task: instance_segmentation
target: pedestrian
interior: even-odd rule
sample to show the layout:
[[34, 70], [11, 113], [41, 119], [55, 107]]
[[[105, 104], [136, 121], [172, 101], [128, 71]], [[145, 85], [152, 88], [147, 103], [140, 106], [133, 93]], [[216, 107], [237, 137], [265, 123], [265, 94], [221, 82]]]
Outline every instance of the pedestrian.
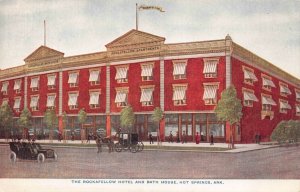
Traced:
[[169, 138], [169, 142], [173, 143], [173, 138], [172, 131], [170, 131]]
[[71, 134], [71, 139], [73, 142], [75, 138], [74, 133], [73, 131]]
[[102, 152], [102, 148], [101, 144], [102, 140], [101, 142], [101, 137], [97, 136], [96, 139], [96, 143], [98, 151], [96, 152], [98, 153]]
[[210, 145], [214, 145], [214, 140], [213, 133], [211, 133], [210, 140]]
[[259, 136], [256, 132], [255, 137], [255, 143], [258, 144]]
[[200, 142], [200, 136], [198, 132], [197, 132], [195, 137], [196, 143], [197, 144], [201, 143]]
[[58, 137], [58, 141], [61, 142], [62, 138], [62, 134], [59, 130]]
[[201, 130], [201, 141], [204, 141], [204, 134]]
[[151, 133], [150, 132], [149, 137], [150, 144], [154, 144], [153, 137]]
[[90, 144], [91, 134], [92, 133], [89, 133], [87, 138], [87, 142], [85, 142]]
[[187, 143], [187, 139], [186, 136], [187, 138], [185, 131], [183, 131], [182, 138], [182, 144], [185, 143]]
[[176, 142], [179, 143], [180, 143], [180, 138], [178, 130], [176, 133], [176, 139], [177, 137]]

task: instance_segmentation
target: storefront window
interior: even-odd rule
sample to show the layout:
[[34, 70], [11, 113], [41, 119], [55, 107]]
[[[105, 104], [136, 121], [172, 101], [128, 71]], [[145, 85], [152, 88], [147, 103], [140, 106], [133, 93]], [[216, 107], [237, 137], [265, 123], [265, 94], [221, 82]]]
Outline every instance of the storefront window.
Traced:
[[211, 124], [209, 125], [210, 127], [210, 133], [211, 133], [216, 137], [224, 137], [224, 124]]
[[167, 141], [171, 132], [172, 134], [174, 139], [175, 138], [176, 134], [178, 131], [178, 114], [167, 114], [165, 118], [166, 119], [165, 130], [165, 136], [167, 137]]
[[116, 135], [117, 132], [120, 127], [120, 116], [118, 115], [115, 115], [111, 116], [111, 135]]

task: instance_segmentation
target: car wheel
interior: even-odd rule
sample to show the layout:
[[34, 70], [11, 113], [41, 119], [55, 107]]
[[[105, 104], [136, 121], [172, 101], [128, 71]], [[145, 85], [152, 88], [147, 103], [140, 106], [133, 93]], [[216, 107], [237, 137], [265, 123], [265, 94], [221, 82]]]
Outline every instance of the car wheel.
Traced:
[[133, 153], [136, 153], [138, 149], [137, 145], [133, 145], [130, 147], [130, 151]]
[[54, 152], [54, 161], [57, 161], [58, 160], [58, 156], [57, 153]]
[[16, 153], [15, 152], [11, 152], [9, 156], [10, 161], [13, 163], [17, 162], [16, 161]]
[[37, 157], [38, 164], [39, 163], [43, 163], [45, 161], [45, 157], [43, 153], [39, 153]]
[[115, 144], [115, 151], [117, 152], [121, 152], [122, 151], [122, 147], [120, 143], [116, 143], [118, 144]]

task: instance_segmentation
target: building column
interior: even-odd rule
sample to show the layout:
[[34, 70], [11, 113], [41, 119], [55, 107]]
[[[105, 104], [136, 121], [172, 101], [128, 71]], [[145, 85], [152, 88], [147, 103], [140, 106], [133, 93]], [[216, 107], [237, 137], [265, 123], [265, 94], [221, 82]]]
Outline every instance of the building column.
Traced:
[[110, 93], [111, 89], [109, 88], [111, 88], [110, 81], [110, 63], [107, 63], [106, 68], [106, 134], [107, 136], [111, 136], [111, 124], [110, 107]]
[[62, 117], [63, 103], [62, 105], [63, 99], [63, 73], [61, 70], [59, 73], [59, 83], [58, 87], [59, 89], [58, 102], [59, 100], [58, 109], [58, 113], [59, 119], [58, 117], [59, 122], [58, 124], [59, 130], [59, 131], [63, 132], [63, 121]]
[[225, 47], [226, 63], [226, 68], [225, 66], [226, 70], [225, 74], [226, 82], [226, 88], [228, 88], [232, 83], [232, 66], [231, 62], [232, 46], [232, 40], [230, 36], [228, 34], [225, 38]]
[[25, 75], [24, 82], [24, 108], [27, 108], [28, 102], [27, 104], [28, 92], [28, 88], [27, 85], [28, 87], [28, 83], [27, 80], [28, 82], [28, 77], [26, 76]]
[[165, 94], [164, 82], [165, 84], [164, 77], [165, 76], [164, 73], [165, 73], [164, 70], [164, 58], [162, 57], [160, 57], [160, 107], [162, 111], [166, 110], [164, 108], [164, 101], [165, 97], [164, 92]]

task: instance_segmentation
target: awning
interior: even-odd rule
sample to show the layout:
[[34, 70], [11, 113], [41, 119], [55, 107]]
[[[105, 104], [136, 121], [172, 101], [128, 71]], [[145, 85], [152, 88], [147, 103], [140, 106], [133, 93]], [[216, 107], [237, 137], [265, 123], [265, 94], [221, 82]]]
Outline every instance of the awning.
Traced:
[[37, 96], [33, 96], [35, 97], [31, 97], [30, 107], [37, 107], [38, 105], [38, 101], [39, 97]]
[[204, 101], [206, 99], [215, 99], [217, 96], [217, 92], [218, 86], [212, 85], [207, 85], [209, 86], [204, 86], [204, 92], [203, 97]]
[[123, 91], [117, 91], [116, 98], [115, 99], [115, 103], [119, 103], [126, 102], [127, 93]]
[[254, 81], [258, 81], [257, 77], [255, 75], [252, 71], [246, 70], [244, 70], [244, 78], [246, 79], [250, 79]]
[[89, 105], [98, 105], [99, 103], [99, 97], [100, 93], [98, 92], [90, 92], [90, 96]]
[[151, 88], [144, 88], [146, 89], [142, 89], [142, 93], [141, 95], [140, 102], [151, 102], [153, 99], [152, 94], [153, 96], [153, 89]]
[[56, 75], [49, 75], [48, 77], [48, 81], [47, 85], [50, 86], [55, 86], [55, 83]]
[[2, 85], [1, 92], [7, 92], [9, 83], [7, 82], [3, 82]]
[[277, 104], [276, 103], [272, 98], [268, 97], [262, 96], [262, 104], [268, 105], [272, 105], [276, 106]]
[[300, 113], [300, 106], [298, 104], [296, 107], [296, 112], [299, 113]]
[[186, 63], [180, 63], [172, 65], [174, 66], [173, 73], [173, 75], [184, 75], [186, 71]]
[[300, 92], [296, 91], [296, 98], [297, 100], [300, 99]]
[[77, 105], [77, 100], [78, 94], [76, 93], [70, 93], [69, 95], [69, 99], [68, 104], [69, 106], [73, 106]]
[[19, 90], [21, 87], [21, 80], [15, 80], [14, 86], [14, 90]]
[[141, 76], [144, 77], [149, 77], [153, 76], [153, 65], [142, 65], [141, 67], [142, 69]]
[[286, 86], [280, 85], [280, 92], [282, 93], [291, 94], [291, 93], [290, 89]]
[[20, 107], [20, 103], [21, 99], [20, 98], [16, 98], [14, 103], [14, 107], [12, 108], [17, 109], [21, 108]]
[[244, 93], [244, 100], [253, 101], [258, 101], [257, 97], [252, 93], [247, 91], [242, 92]]
[[175, 101], [184, 100], [186, 99], [186, 91], [187, 87], [185, 86], [176, 86], [178, 87], [174, 87], [173, 95], [173, 99], [171, 100]]
[[69, 84], [73, 84], [77, 83], [78, 73], [70, 73], [69, 76], [68, 82]]
[[95, 82], [99, 81], [99, 70], [95, 71], [90, 71], [89, 82]]
[[284, 102], [280, 101], [280, 108], [283, 109], [291, 109], [291, 106], [286, 102]]
[[126, 79], [127, 77], [127, 75], [128, 67], [117, 67], [116, 70], [117, 68], [117, 72], [115, 78], [116, 80], [121, 79]]
[[216, 73], [217, 65], [218, 61], [214, 60], [212, 61], [207, 61], [204, 63], [204, 67], [203, 72], [204, 74], [209, 73]]
[[276, 87], [272, 80], [266, 78], [262, 78], [263, 82], [263, 86], [268, 86], [276, 88], [274, 87]]
[[54, 95], [48, 95], [47, 100], [47, 107], [54, 107], [55, 105], [55, 100], [56, 96]]
[[32, 78], [31, 81], [30, 88], [37, 88], [38, 86], [38, 84], [39, 78]]

